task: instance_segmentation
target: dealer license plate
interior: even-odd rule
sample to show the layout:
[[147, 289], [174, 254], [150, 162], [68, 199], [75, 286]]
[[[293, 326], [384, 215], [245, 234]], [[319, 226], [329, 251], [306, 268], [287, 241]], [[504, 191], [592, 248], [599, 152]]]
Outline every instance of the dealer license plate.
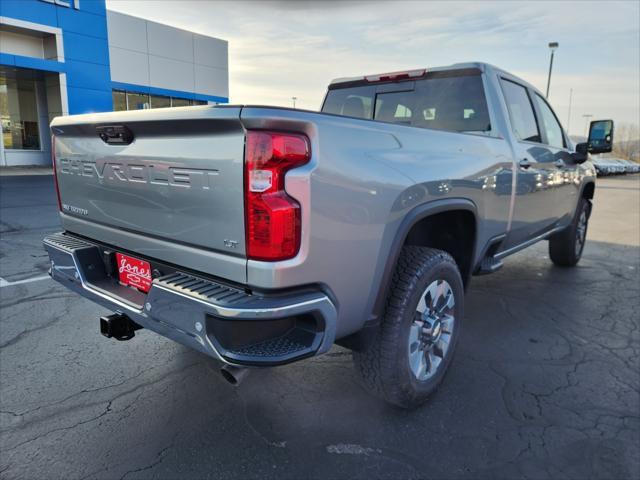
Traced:
[[150, 263], [130, 256], [119, 253], [116, 253], [116, 258], [118, 266], [119, 278], [120, 282], [124, 284], [135, 288], [144, 292], [148, 292], [152, 284], [151, 269]]

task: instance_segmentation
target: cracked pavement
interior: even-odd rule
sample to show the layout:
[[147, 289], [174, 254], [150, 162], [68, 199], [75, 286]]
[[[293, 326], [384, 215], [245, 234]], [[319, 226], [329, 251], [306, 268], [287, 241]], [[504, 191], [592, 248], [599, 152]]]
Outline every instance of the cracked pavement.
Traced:
[[[223, 381], [213, 360], [147, 331], [139, 331], [131, 342], [107, 341], [98, 333], [98, 317], [108, 312], [49, 280], [0, 287], [0, 479], [263, 478], [443, 478], [450, 479], [573, 478], [640, 479], [640, 180], [637, 176], [599, 180], [584, 256], [577, 269], [563, 269], [551, 266], [545, 241], [506, 260], [504, 269], [493, 275], [474, 278], [467, 293], [465, 326], [453, 364], [442, 386], [423, 408], [407, 413], [369, 396], [359, 387], [348, 351], [335, 346], [328, 354], [288, 366], [253, 372], [238, 389]], [[52, 176], [0, 177], [0, 276], [10, 282], [44, 275], [49, 265], [40, 241], [45, 234], [59, 230]]]

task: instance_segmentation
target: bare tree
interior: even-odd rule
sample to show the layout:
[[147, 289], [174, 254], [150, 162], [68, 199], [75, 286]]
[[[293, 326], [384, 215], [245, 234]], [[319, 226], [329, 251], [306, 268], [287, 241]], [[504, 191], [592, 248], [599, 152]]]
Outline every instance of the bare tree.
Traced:
[[619, 158], [627, 159], [636, 161], [640, 161], [640, 128], [638, 124], [622, 123], [615, 126], [614, 135], [613, 155]]

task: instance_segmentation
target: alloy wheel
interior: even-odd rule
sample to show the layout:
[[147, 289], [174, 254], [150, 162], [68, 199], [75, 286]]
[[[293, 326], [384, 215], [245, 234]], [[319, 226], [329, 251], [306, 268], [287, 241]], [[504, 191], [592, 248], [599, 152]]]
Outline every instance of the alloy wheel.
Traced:
[[576, 257], [580, 257], [585, 242], [587, 227], [587, 215], [585, 210], [583, 210], [580, 215], [576, 231], [575, 249], [575, 253]]
[[429, 284], [420, 297], [409, 333], [408, 346], [409, 363], [412, 372], [417, 380], [424, 381], [434, 376], [446, 355], [452, 340], [453, 329], [455, 328], [455, 317], [454, 313], [455, 299], [452, 288], [446, 280], [435, 280]]

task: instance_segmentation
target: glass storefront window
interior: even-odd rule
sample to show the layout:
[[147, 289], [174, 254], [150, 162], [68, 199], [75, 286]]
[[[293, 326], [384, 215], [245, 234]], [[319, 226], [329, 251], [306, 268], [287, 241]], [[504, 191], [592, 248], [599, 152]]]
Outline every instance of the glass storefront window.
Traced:
[[126, 93], [123, 91], [114, 90], [112, 93], [113, 97], [113, 103], [114, 111], [122, 111], [127, 110]]
[[0, 118], [5, 149], [34, 150], [40, 150], [40, 145], [35, 80], [6, 77], [0, 74]]
[[133, 110], [144, 109], [149, 108], [149, 94], [144, 94], [131, 92], [127, 92], [127, 96], [128, 108], [129, 110]]
[[171, 99], [170, 97], [154, 95], [150, 95], [150, 102], [151, 108], [164, 108], [171, 107]]
[[179, 107], [195, 105], [207, 105], [208, 101], [194, 100], [182, 98], [132, 92], [117, 90], [112, 90], [114, 112], [115, 111], [145, 109], [150, 108], [158, 108]]
[[173, 107], [190, 106], [191, 104], [191, 100], [180, 98], [178, 98], [172, 97], [172, 105]]

